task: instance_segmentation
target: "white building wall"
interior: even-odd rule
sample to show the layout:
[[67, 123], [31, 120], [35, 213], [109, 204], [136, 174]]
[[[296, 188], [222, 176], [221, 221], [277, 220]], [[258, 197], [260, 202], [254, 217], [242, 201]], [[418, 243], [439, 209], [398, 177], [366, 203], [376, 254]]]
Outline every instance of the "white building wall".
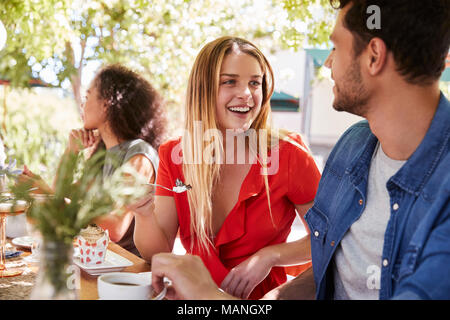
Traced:
[[334, 98], [333, 91], [333, 82], [327, 79], [320, 80], [322, 81], [317, 81], [313, 87], [312, 103], [310, 138], [310, 143], [315, 144], [333, 146], [344, 132], [353, 124], [364, 119], [360, 117], [346, 112], [338, 112], [331, 106]]
[[[305, 69], [307, 56], [305, 50], [294, 51], [289, 50], [276, 53], [274, 56], [269, 56], [269, 60], [274, 71], [275, 83], [275, 89], [299, 98], [301, 107], [299, 112], [273, 112], [273, 126], [284, 128], [301, 133], [307, 139], [309, 139], [308, 143], [312, 145], [322, 145], [332, 147], [347, 128], [359, 121], [363, 118], [344, 112], [338, 112], [333, 109], [332, 104], [334, 98], [332, 89], [333, 85], [333, 80], [325, 78], [320, 81], [316, 80], [313, 81], [312, 91], [307, 97], [304, 91], [305, 83]], [[302, 121], [305, 121], [305, 126], [302, 125]], [[305, 108], [310, 108], [310, 110], [305, 110]]]
[[285, 129], [299, 133], [301, 133], [301, 129], [302, 115], [300, 112], [272, 112], [272, 122], [274, 127], [276, 128]]

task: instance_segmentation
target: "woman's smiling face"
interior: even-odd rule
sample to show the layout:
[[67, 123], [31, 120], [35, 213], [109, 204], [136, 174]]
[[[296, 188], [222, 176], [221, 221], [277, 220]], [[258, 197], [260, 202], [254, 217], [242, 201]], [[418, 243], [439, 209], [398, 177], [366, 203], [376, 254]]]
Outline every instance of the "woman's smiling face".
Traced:
[[246, 131], [250, 128], [253, 122], [260, 112], [263, 97], [262, 86], [264, 74], [257, 59], [250, 55], [240, 51], [234, 48], [231, 53], [225, 56], [222, 63], [220, 73], [219, 86], [216, 103], [216, 112], [219, 129], [223, 131], [229, 129], [242, 130]]

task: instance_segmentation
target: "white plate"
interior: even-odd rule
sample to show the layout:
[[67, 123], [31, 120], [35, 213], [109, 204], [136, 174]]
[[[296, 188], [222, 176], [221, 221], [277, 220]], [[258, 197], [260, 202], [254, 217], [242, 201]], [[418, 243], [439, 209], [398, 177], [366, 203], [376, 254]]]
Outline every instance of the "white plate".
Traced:
[[17, 237], [12, 240], [12, 244], [13, 244], [20, 247], [31, 249], [32, 243], [33, 245], [34, 240], [32, 237], [28, 236], [23, 236], [25, 237]]
[[79, 254], [77, 248], [73, 251], [75, 252], [73, 260], [74, 264], [75, 264], [86, 272], [91, 275], [99, 275], [104, 273], [115, 272], [119, 272], [125, 268], [134, 264], [129, 260], [109, 250], [107, 250], [105, 257], [105, 261], [101, 264], [97, 265], [87, 266], [81, 263]]

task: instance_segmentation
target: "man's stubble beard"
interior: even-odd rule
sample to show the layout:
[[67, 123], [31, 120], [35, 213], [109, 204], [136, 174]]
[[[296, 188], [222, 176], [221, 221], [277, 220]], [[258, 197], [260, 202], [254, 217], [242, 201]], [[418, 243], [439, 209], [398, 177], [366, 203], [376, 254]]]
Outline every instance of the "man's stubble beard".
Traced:
[[335, 82], [336, 92], [333, 107], [336, 111], [343, 111], [363, 117], [367, 112], [367, 105], [369, 98], [369, 94], [363, 82], [360, 70], [359, 59], [355, 58], [354, 62], [350, 66], [346, 75], [340, 83]]

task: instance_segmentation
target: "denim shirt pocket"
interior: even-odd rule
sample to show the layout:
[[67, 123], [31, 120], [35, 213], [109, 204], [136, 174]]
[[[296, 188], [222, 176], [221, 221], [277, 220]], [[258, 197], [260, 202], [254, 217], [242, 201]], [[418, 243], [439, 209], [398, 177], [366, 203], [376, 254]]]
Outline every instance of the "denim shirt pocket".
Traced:
[[404, 278], [414, 272], [418, 259], [419, 251], [419, 247], [415, 245], [410, 245], [407, 249], [401, 260], [394, 265], [392, 273], [392, 277], [395, 282], [400, 282]]
[[305, 217], [305, 218], [311, 231], [311, 241], [317, 241], [321, 246], [324, 243], [328, 229], [328, 220], [327, 216], [320, 211], [317, 207], [313, 206], [308, 212]]

